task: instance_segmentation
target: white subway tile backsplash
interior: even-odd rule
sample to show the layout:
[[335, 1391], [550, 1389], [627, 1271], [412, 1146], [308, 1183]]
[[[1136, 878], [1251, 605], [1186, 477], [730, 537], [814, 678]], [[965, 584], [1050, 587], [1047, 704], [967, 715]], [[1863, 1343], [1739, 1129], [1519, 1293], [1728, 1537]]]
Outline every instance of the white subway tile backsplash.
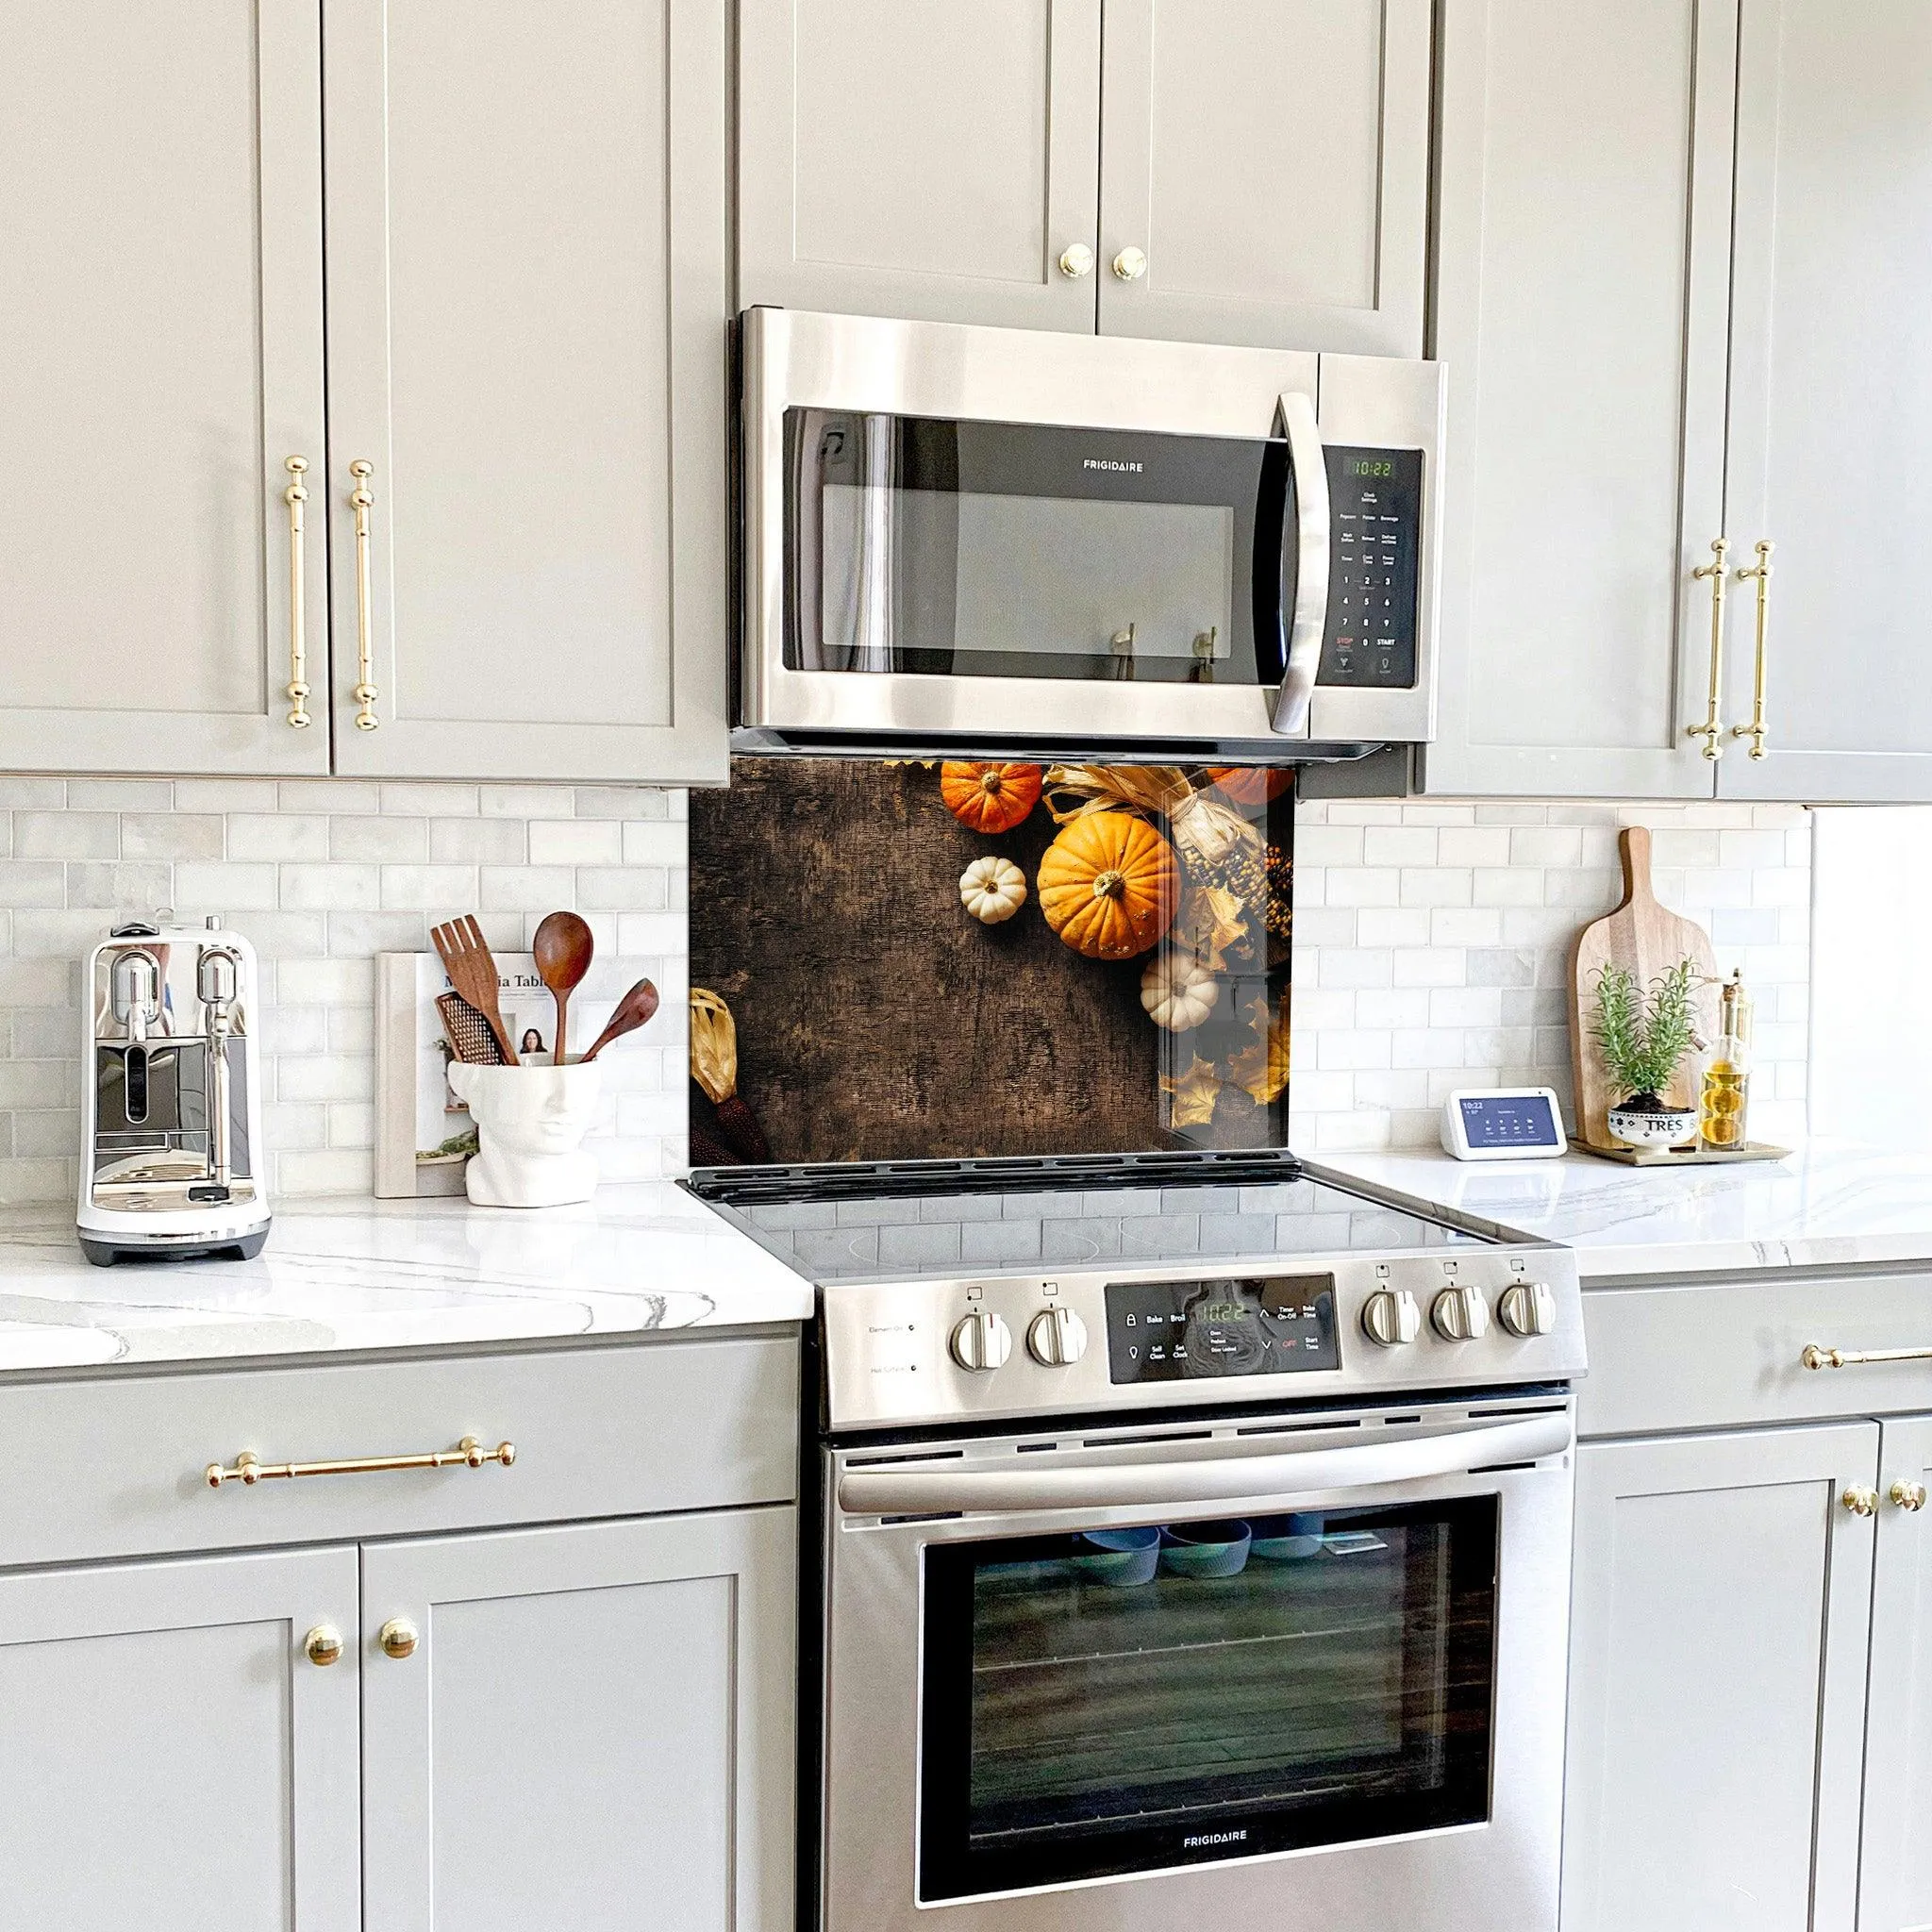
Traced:
[[325, 860], [330, 858], [330, 820], [322, 814], [291, 812], [229, 815], [226, 822], [226, 858], [235, 860]]
[[[1724, 970], [1741, 963], [1758, 1001], [1757, 1133], [1771, 1138], [1803, 1131], [1808, 967], [1809, 818], [1799, 807], [1412, 803], [1396, 809], [1335, 801], [1303, 805], [1297, 818], [1298, 862], [1307, 860], [1317, 887], [1305, 903], [1297, 879], [1291, 1137], [1314, 1153], [1435, 1143], [1439, 1106], [1457, 1087], [1522, 1082], [1552, 1085], [1568, 1105], [1571, 1091], [1568, 954], [1577, 931], [1622, 898], [1618, 827], [1638, 823], [1652, 828], [1658, 896], [1710, 929]], [[1389, 867], [1396, 867], [1399, 904], [1387, 900]]]

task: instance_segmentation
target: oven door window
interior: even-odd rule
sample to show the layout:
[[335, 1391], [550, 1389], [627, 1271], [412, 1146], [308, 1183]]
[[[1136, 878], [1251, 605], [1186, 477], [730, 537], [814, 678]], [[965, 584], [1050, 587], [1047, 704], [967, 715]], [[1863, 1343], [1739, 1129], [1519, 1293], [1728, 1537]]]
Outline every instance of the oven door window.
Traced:
[[1292, 495], [1286, 442], [905, 417], [795, 408], [786, 412], [786, 664], [791, 670], [1248, 686], [1280, 681], [1284, 516]]
[[1145, 1541], [1132, 1533], [930, 1544], [925, 1551], [920, 1897], [936, 1901], [1477, 1823], [1488, 1817], [1493, 1716], [1498, 1505], [1493, 1496], [1222, 1524], [1171, 1524], [1154, 1551], [1105, 1547]]

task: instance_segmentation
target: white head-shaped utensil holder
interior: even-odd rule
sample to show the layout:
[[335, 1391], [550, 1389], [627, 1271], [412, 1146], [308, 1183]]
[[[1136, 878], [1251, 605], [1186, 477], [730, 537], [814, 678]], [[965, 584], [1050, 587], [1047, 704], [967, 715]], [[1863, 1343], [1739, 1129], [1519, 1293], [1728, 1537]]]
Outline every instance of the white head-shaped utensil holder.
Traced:
[[469, 1199], [477, 1205], [525, 1208], [552, 1207], [585, 1201], [592, 1196], [599, 1177], [596, 1158], [581, 1151], [581, 1142], [595, 1115], [602, 1070], [593, 1062], [560, 1067], [480, 1065], [458, 1062], [449, 1067], [450, 1085], [471, 1112], [478, 1129], [479, 1152], [467, 1165], [466, 1187]]

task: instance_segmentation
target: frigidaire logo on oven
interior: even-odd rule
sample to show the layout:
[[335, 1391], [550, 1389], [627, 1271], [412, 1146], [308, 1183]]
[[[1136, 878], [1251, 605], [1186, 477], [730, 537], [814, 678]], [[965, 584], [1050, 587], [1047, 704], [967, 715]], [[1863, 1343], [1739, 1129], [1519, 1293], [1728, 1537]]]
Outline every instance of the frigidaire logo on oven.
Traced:
[[1088, 458], [1083, 460], [1083, 469], [1120, 473], [1141, 474], [1144, 466], [1141, 461]]
[[1224, 1832], [1186, 1837], [1183, 1840], [1183, 1849], [1210, 1847], [1244, 1841], [1248, 1836], [1248, 1831], [1244, 1828]]

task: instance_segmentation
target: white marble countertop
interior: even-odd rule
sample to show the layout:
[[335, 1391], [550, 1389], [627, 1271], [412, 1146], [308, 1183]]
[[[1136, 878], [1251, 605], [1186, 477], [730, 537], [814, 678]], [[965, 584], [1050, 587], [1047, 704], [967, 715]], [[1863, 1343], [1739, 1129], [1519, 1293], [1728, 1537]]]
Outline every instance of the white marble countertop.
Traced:
[[258, 1260], [134, 1261], [101, 1270], [83, 1259], [69, 1214], [54, 1208], [0, 1212], [0, 1373], [367, 1350], [430, 1349], [451, 1344], [615, 1335], [648, 1330], [802, 1322], [813, 1312], [813, 1290], [804, 1278], [671, 1182], [609, 1185], [583, 1207], [533, 1210], [475, 1208], [461, 1198], [409, 1201], [322, 1198], [277, 1203], [267, 1245]]
[[1773, 1267], [1849, 1265], [1932, 1260], [1932, 1155], [1899, 1154], [1844, 1141], [1814, 1141], [1784, 1161], [1642, 1169], [1574, 1154], [1550, 1161], [1465, 1164], [1435, 1152], [1323, 1156], [1314, 1163], [1399, 1195], [1407, 1205], [1441, 1208], [1519, 1236], [1561, 1242], [1574, 1249], [1583, 1279], [1707, 1273]]

